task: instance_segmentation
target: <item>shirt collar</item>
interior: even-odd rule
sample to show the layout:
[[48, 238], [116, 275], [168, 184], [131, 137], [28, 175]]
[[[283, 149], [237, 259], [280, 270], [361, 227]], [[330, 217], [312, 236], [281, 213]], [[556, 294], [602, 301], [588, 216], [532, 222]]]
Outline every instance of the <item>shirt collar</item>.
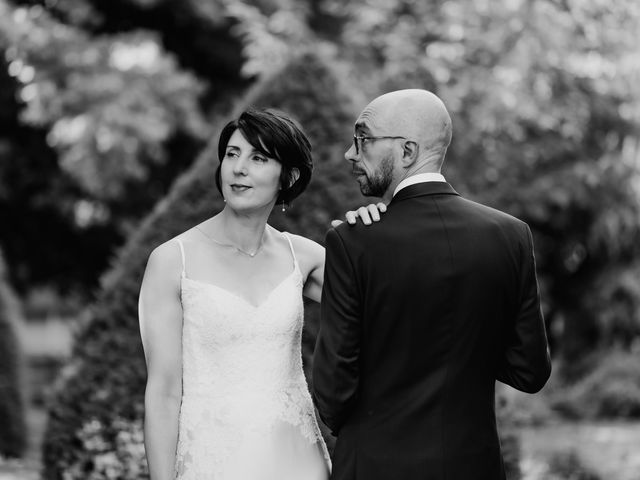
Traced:
[[429, 182], [446, 182], [445, 178], [442, 174], [433, 172], [423, 173], [414, 175], [406, 178], [399, 183], [394, 191], [393, 196], [395, 196], [400, 190], [404, 188], [418, 183]]

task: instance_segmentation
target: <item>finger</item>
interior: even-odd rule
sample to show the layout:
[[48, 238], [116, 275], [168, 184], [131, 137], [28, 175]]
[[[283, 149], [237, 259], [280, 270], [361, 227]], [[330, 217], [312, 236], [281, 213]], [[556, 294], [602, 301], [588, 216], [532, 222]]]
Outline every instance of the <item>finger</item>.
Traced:
[[373, 221], [378, 222], [380, 219], [380, 215], [377, 206], [374, 204], [370, 204], [367, 208]]
[[334, 229], [335, 228], [344, 222], [341, 220], [333, 220], [331, 221], [331, 225]]
[[360, 217], [362, 221], [365, 225], [369, 225], [373, 222], [371, 222], [371, 219], [368, 208], [366, 207], [360, 207], [357, 212]]
[[352, 225], [356, 223], [356, 212], [352, 211], [348, 211], [345, 215], [345, 218], [348, 223]]
[[385, 211], [386, 213], [387, 208], [386, 204], [382, 202], [378, 202], [376, 205], [379, 211], [384, 213]]

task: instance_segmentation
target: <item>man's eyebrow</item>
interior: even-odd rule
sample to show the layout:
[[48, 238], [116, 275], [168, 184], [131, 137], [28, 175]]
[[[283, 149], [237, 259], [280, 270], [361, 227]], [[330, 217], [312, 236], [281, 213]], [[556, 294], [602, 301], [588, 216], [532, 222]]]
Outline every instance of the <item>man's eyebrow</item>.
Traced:
[[369, 130], [365, 122], [360, 121], [355, 124], [355, 131]]

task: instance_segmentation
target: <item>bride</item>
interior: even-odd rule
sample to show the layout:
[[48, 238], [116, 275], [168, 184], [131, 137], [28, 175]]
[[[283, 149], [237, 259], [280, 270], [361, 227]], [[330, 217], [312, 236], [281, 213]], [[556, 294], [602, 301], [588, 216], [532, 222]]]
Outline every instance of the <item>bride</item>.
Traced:
[[[284, 114], [268, 110], [248, 110], [221, 131], [218, 148], [219, 164], [215, 182], [225, 200], [224, 210], [156, 248], [149, 257], [139, 297], [140, 328], [148, 372], [145, 396], [145, 445], [151, 480], [328, 480], [331, 462], [318, 426], [302, 368], [301, 341], [304, 296], [319, 303], [323, 284], [324, 248], [307, 238], [278, 231], [266, 223], [275, 204], [283, 208], [304, 191], [312, 175], [311, 144], [301, 130]], [[362, 220], [369, 224], [369, 214], [377, 220], [384, 204], [359, 210]]]

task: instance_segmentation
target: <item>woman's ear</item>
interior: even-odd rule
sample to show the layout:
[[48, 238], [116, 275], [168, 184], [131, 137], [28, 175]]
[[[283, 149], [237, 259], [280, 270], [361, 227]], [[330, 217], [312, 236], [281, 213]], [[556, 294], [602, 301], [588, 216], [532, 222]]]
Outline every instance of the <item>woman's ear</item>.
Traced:
[[292, 168], [290, 174], [289, 178], [290, 178], [288, 187], [286, 188], [290, 188], [300, 177], [300, 170], [297, 168]]

